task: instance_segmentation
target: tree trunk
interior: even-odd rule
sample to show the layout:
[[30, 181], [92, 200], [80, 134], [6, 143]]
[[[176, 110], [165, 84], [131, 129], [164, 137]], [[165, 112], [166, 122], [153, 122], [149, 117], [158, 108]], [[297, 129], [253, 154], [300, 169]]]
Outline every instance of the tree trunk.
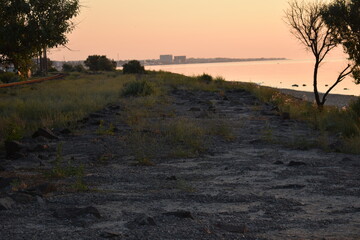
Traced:
[[323, 103], [321, 102], [317, 86], [317, 81], [319, 65], [320, 65], [319, 59], [320, 58], [316, 57], [316, 61], [314, 67], [313, 83], [315, 99], [316, 103], [319, 108], [322, 108]]
[[45, 47], [43, 48], [44, 58], [44, 75], [47, 75], [48, 73], [48, 68], [47, 59], [48, 61], [47, 56], [47, 48]]

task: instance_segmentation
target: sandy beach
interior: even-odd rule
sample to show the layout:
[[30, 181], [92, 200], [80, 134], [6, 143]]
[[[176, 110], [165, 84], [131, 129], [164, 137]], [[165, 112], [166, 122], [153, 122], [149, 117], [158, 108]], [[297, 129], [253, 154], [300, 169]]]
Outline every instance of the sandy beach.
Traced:
[[[347, 106], [351, 100], [355, 100], [357, 97], [353, 95], [349, 95], [333, 94], [330, 93], [327, 98], [325, 105], [331, 105], [341, 107]], [[295, 96], [295, 97], [300, 98], [307, 101], [314, 102], [314, 94], [313, 92], [299, 91], [287, 89], [276, 89], [283, 93]]]

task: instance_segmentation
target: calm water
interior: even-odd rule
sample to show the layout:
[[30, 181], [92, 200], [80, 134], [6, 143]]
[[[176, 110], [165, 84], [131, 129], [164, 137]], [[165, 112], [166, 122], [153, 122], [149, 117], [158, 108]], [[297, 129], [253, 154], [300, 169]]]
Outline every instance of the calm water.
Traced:
[[[215, 76], [221, 76], [230, 81], [235, 81], [252, 82], [267, 86], [313, 92], [312, 82], [313, 64], [312, 60], [284, 60], [282, 61], [269, 61], [247, 62], [219, 63], [194, 64], [172, 65], [146, 66], [146, 69], [153, 70], [162, 70], [191, 76], [206, 73]], [[324, 93], [327, 89], [326, 84], [330, 85], [335, 82], [338, 74], [346, 64], [345, 60], [338, 59], [325, 62], [320, 68], [318, 90]], [[332, 90], [332, 93], [360, 96], [360, 85], [355, 85], [351, 77], [347, 77]], [[292, 87], [295, 83], [299, 87]]]

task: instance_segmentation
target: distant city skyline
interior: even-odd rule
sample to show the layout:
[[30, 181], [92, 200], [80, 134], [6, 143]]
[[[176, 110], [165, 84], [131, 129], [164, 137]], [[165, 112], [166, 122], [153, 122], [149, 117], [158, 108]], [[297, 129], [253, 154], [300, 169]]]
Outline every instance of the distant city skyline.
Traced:
[[[282, 57], [296, 59], [312, 58], [311, 54], [305, 51], [303, 48], [290, 33], [288, 26], [282, 20], [283, 12], [287, 7], [288, 0], [266, 0], [250, 1], [228, 0], [180, 0], [130, 0], [125, 1], [113, 0], [100, 1], [96, 0], [83, 0], [82, 4], [81, 13], [74, 21], [77, 25], [73, 32], [68, 35], [69, 39], [67, 46], [71, 51], [65, 48], [51, 49], [49, 55], [52, 60], [66, 61], [83, 60], [90, 55], [105, 55], [109, 58], [116, 60], [135, 59], [158, 59], [159, 55], [170, 53], [174, 56], [184, 56], [198, 58], [212, 58], [216, 57], [233, 58], [263, 58]], [[344, 56], [339, 48], [332, 56], [339, 57]]]

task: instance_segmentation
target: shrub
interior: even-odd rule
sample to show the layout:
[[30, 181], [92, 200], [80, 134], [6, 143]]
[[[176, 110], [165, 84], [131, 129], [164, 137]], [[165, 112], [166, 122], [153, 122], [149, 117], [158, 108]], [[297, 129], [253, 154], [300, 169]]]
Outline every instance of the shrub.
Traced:
[[141, 74], [145, 73], [145, 70], [143, 66], [141, 66], [140, 62], [136, 60], [133, 60], [123, 65], [123, 74]]
[[65, 72], [73, 72], [74, 71], [74, 67], [70, 64], [64, 63], [62, 67], [62, 70]]
[[350, 112], [356, 120], [360, 120], [360, 97], [357, 98], [357, 99], [350, 102], [349, 105], [349, 110]]
[[103, 56], [97, 55], [90, 55], [92, 56], [88, 56], [88, 57], [84, 63], [89, 69], [91, 71], [112, 71], [116, 69], [117, 64], [115, 61], [108, 59], [104, 54]]
[[205, 74], [203, 74], [199, 76], [198, 75], [198, 79], [199, 79], [208, 83], [210, 83], [213, 79], [214, 78], [210, 75], [203, 73]]
[[16, 74], [11, 72], [3, 72], [5, 73], [0, 73], [0, 81], [4, 83], [7, 83], [16, 82], [20, 81], [20, 77]]
[[143, 80], [144, 81], [134, 81], [127, 84], [124, 88], [121, 94], [121, 95], [125, 97], [132, 96], [146, 96], [150, 95], [154, 93], [154, 89], [152, 85], [150, 85], [147, 81]]
[[77, 72], [85, 72], [86, 71], [85, 67], [81, 64], [78, 64], [74, 66], [74, 70]]

